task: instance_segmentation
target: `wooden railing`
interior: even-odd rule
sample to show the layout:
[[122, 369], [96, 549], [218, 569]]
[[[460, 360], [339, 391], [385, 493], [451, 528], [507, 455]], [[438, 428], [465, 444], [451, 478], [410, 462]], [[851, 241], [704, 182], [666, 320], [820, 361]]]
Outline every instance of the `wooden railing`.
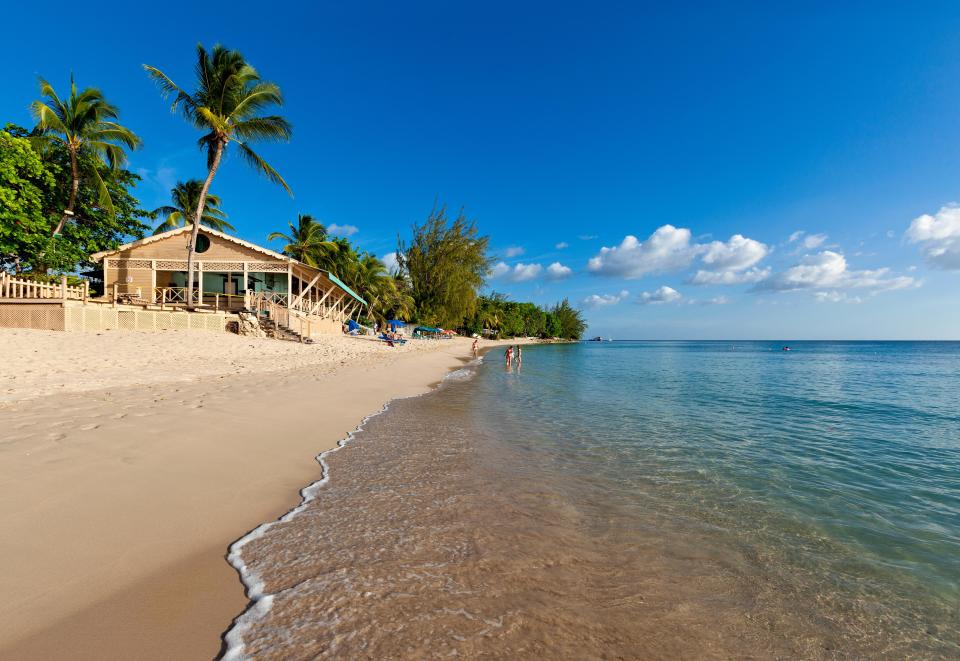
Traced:
[[8, 273], [4, 272], [0, 274], [0, 299], [53, 299], [86, 301], [89, 297], [89, 282], [85, 281], [82, 285], [73, 286], [67, 285], [67, 276], [62, 276], [60, 283], [47, 283], [15, 278]]

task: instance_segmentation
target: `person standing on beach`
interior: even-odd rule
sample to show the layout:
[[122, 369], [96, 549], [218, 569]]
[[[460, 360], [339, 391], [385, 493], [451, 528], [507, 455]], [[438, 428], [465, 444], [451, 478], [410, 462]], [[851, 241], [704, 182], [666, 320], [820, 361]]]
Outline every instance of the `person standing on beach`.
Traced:
[[513, 346], [508, 346], [505, 352], [506, 367], [510, 367], [512, 365], [513, 353]]
[[517, 345], [516, 350], [516, 356], [518, 368], [522, 363], [522, 350], [520, 345]]
[[478, 358], [478, 339], [474, 338], [471, 349], [474, 359]]

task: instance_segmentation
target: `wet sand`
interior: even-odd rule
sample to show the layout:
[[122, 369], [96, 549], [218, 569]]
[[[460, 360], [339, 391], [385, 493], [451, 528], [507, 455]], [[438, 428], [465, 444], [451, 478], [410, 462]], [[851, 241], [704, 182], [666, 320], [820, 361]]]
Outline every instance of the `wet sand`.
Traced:
[[[322, 361], [302, 352], [326, 347], [265, 344], [267, 350], [297, 354], [283, 370], [262, 371], [283, 362], [248, 362], [244, 370], [228, 363], [231, 374], [191, 374], [190, 335], [180, 334], [184, 349], [167, 357], [161, 374], [178, 373], [185, 381], [157, 380], [155, 354], [139, 359], [129, 347], [159, 336], [112, 335], [113, 355], [126, 351], [128, 372], [141, 368], [140, 385], [128, 373], [113, 386], [92, 380], [75, 393], [77, 370], [67, 351], [61, 352], [61, 380], [45, 345], [41, 389], [25, 388], [18, 399], [9, 360], [0, 369], [7, 401], [0, 409], [0, 522], [0, 561], [5, 568], [4, 599], [0, 605], [0, 659], [210, 659], [220, 651], [220, 635], [247, 603], [237, 575], [224, 559], [228, 545], [249, 529], [284, 512], [297, 502], [299, 489], [320, 476], [315, 454], [336, 444], [366, 416], [377, 411], [392, 398], [420, 394], [469, 357], [469, 340], [409, 344], [406, 351], [389, 352], [377, 344], [364, 355], [339, 356], [335, 346]], [[88, 363], [82, 335], [60, 334], [59, 338]], [[13, 341], [0, 335], [0, 348], [5, 357], [23, 349], [23, 335]], [[258, 352], [238, 352], [241, 363]], [[50, 337], [41, 337], [37, 344], [50, 345]]]

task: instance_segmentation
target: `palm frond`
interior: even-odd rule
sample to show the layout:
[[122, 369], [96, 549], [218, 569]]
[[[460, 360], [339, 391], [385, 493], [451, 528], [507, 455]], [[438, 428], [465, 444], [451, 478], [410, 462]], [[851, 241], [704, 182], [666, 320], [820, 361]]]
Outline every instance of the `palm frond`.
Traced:
[[241, 155], [251, 166], [260, 171], [271, 181], [280, 185], [286, 190], [291, 197], [293, 197], [292, 191], [285, 181], [278, 172], [258, 155], [246, 144], [239, 140], [235, 140], [241, 151]]
[[285, 118], [278, 116], [266, 116], [243, 120], [232, 125], [232, 133], [241, 140], [252, 140], [289, 141], [292, 134], [292, 126]]

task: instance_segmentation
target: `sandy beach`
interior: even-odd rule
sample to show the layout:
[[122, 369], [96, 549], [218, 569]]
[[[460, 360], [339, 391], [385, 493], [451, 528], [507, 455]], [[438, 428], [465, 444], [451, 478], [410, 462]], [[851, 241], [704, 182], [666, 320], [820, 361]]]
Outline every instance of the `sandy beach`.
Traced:
[[299, 501], [298, 491], [321, 474], [315, 455], [335, 445], [366, 416], [381, 409], [390, 399], [420, 394], [469, 358], [469, 340], [411, 342], [397, 349], [363, 339], [328, 337], [313, 345], [203, 333], [65, 333], [0, 329], [0, 528], [0, 560], [6, 569], [0, 616], [0, 659], [211, 659], [220, 651], [220, 635], [247, 604], [239, 579], [224, 559], [228, 545], [248, 530], [283, 513]]

